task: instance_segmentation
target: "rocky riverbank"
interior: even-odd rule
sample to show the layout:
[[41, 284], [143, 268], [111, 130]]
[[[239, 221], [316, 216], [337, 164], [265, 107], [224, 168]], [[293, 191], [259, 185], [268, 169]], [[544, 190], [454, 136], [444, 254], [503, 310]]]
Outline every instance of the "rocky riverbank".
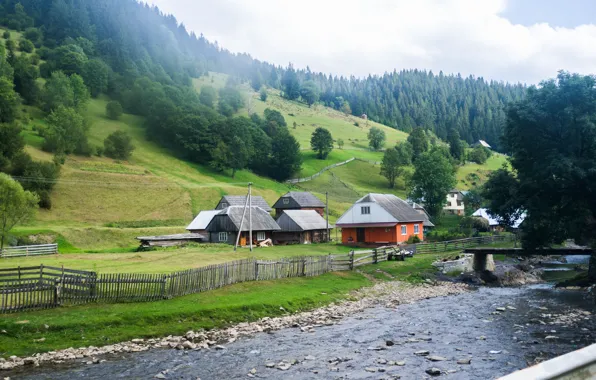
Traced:
[[94, 347], [70, 348], [63, 350], [37, 354], [27, 357], [20, 357], [12, 356], [8, 360], [0, 358], [0, 369], [9, 370], [24, 366], [38, 366], [45, 363], [52, 363], [57, 364], [78, 360], [91, 365], [103, 362], [102, 356], [108, 354], [140, 352], [158, 348], [169, 348], [179, 350], [197, 350], [208, 349], [223, 350], [226, 343], [231, 343], [242, 337], [250, 336], [258, 333], [278, 330], [289, 327], [299, 328], [303, 332], [313, 332], [319, 327], [332, 325], [353, 314], [377, 306], [394, 307], [398, 305], [412, 303], [419, 300], [458, 294], [468, 291], [469, 287], [463, 284], [442, 282], [433, 284], [411, 285], [399, 282], [384, 282], [352, 293], [348, 300], [311, 311], [288, 315], [283, 317], [265, 318], [255, 322], [243, 323], [224, 329], [218, 329], [207, 331], [189, 331], [183, 336], [170, 336], [162, 338], [148, 339], [134, 339], [130, 341], [101, 347]]

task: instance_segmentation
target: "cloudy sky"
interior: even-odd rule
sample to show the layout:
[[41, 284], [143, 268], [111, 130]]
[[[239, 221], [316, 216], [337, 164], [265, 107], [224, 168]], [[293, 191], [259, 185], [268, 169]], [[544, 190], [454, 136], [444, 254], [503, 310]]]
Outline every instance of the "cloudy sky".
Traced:
[[369, 74], [381, 74], [386, 71], [415, 68], [479, 76], [492, 79], [516, 82], [536, 83], [545, 78], [554, 77], [559, 69], [583, 73], [596, 73], [596, 0], [299, 0], [145, 0], [158, 5], [164, 12], [173, 14], [190, 30], [203, 34], [209, 39], [234, 52], [248, 52], [255, 58], [286, 66], [289, 61], [297, 67], [310, 66], [311, 70], [340, 75], [365, 76]]

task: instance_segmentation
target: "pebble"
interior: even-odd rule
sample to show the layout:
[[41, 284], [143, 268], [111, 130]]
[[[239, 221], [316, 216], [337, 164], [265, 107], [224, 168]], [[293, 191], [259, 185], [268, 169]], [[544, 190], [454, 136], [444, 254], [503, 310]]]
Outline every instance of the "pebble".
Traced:
[[499, 354], [503, 351], [499, 350], [493, 350], [489, 351], [489, 354]]
[[371, 367], [367, 367], [366, 366], [365, 371], [373, 373], [377, 372], [377, 368]]
[[439, 368], [433, 367], [432, 368], [428, 368], [425, 372], [430, 375], [433, 376], [439, 376], [441, 374], [441, 370]]
[[275, 363], [271, 362], [267, 362], [266, 364], [265, 362], [265, 366], [268, 368], [273, 368], [275, 367]]
[[550, 336], [546, 336], [545, 339], [546, 340], [554, 340], [559, 338], [557, 336], [549, 335]]
[[386, 346], [394, 346], [395, 343], [393, 341], [389, 340], [386, 341]]
[[506, 308], [504, 307], [498, 307], [494, 310], [501, 312], [507, 311], [506, 310]]
[[440, 361], [444, 361], [448, 359], [447, 358], [439, 356], [427, 356], [426, 359], [430, 361], [436, 362]]
[[311, 355], [307, 355], [304, 359], [304, 360], [311, 361], [316, 359], [315, 357]]
[[290, 369], [292, 365], [290, 363], [286, 362], [281, 362], [277, 364], [277, 368], [280, 370], [285, 371]]
[[427, 350], [419, 350], [414, 353], [414, 355], [421, 356], [425, 356], [429, 355], [429, 351]]
[[397, 361], [396, 364], [398, 366], [405, 366], [406, 364], [406, 362], [404, 361]]
[[465, 359], [461, 359], [457, 360], [457, 364], [466, 365], [471, 364], [471, 358], [463, 358]]
[[377, 359], [377, 364], [387, 364], [387, 360], [385, 359], [380, 358], [382, 359]]

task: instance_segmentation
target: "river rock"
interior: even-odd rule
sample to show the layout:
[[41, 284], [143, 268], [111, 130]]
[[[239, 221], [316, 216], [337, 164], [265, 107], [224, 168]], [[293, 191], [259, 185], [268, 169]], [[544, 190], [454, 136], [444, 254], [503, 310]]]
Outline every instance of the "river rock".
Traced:
[[406, 362], [404, 361], [397, 361], [396, 364], [398, 366], [405, 366], [406, 364]]
[[509, 310], [516, 310], [516, 308], [512, 306], [509, 305], [505, 307]]
[[382, 358], [376, 360], [377, 364], [387, 364], [387, 360]]
[[504, 307], [498, 307], [494, 310], [501, 312], [505, 312], [506, 310], [506, 308]]
[[291, 368], [292, 364], [283, 361], [277, 364], [277, 368], [280, 370], [285, 371], [289, 370]]
[[421, 350], [414, 352], [414, 355], [421, 356], [425, 356], [429, 355], [430, 352], [427, 350]]
[[437, 376], [441, 375], [441, 370], [439, 368], [433, 367], [432, 368], [428, 368], [425, 372], [430, 375], [433, 376]]
[[463, 365], [467, 365], [471, 364], [471, 358], [463, 358], [465, 359], [461, 359], [457, 360], [457, 364]]
[[386, 341], [386, 346], [394, 346], [395, 343], [393, 341], [389, 340]]
[[367, 367], [366, 366], [365, 371], [373, 373], [377, 372], [377, 368], [371, 367]]
[[554, 340], [559, 338], [557, 336], [549, 335], [550, 336], [546, 336], [545, 339], [546, 340]]
[[430, 361], [436, 362], [440, 361], [444, 361], [448, 359], [447, 358], [439, 356], [427, 356], [426, 359]]
[[304, 360], [311, 361], [315, 360], [316, 359], [315, 357], [311, 355], [307, 355], [304, 359]]
[[248, 372], [253, 375], [257, 373], [257, 372], [256, 368], [253, 368]]
[[275, 367], [275, 363], [271, 362], [267, 362], [266, 364], [265, 362], [265, 366], [268, 368], [273, 368]]

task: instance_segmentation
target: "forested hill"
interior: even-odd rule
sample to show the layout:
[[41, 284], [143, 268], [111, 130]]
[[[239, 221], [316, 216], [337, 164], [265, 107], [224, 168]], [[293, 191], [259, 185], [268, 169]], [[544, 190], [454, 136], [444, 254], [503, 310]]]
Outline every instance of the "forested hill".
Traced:
[[118, 76], [109, 90], [116, 93], [132, 86], [137, 77], [146, 76], [163, 84], [190, 84], [190, 77], [197, 77], [208, 71], [218, 71], [252, 81], [256, 88], [261, 84], [284, 90], [289, 98], [299, 97], [301, 85], [312, 79], [318, 90], [321, 102], [334, 108], [347, 110], [355, 115], [367, 114], [370, 119], [408, 132], [417, 125], [433, 131], [441, 138], [446, 138], [450, 128], [457, 129], [462, 139], [470, 143], [480, 138], [488, 141], [491, 145], [498, 146], [504, 119], [503, 107], [510, 101], [520, 99], [525, 91], [523, 86], [486, 81], [482, 79], [415, 70], [394, 71], [382, 76], [370, 76], [364, 79], [339, 77], [302, 70], [283, 68], [259, 61], [246, 54], [234, 54], [185, 29], [173, 16], [163, 14], [156, 8], [131, 0], [1, 0], [0, 12], [4, 25], [21, 31], [31, 26], [41, 27], [44, 33], [44, 45], [50, 47], [61, 45], [68, 39], [84, 38], [92, 43], [84, 48], [102, 57]]

